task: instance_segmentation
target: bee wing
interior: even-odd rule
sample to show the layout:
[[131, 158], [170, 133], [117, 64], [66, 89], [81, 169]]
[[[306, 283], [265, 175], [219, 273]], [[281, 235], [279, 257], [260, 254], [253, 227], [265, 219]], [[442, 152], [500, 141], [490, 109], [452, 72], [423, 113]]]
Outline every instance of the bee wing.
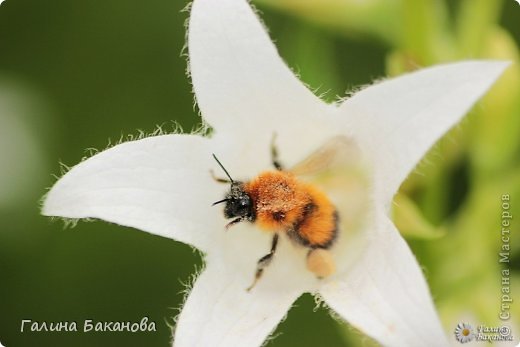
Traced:
[[363, 217], [368, 209], [369, 203], [367, 194], [369, 185], [366, 163], [363, 162], [360, 150], [352, 140], [344, 136], [337, 136], [332, 138], [296, 165], [289, 171], [298, 176], [304, 176], [305, 181], [319, 186], [334, 203], [338, 210], [342, 231], [355, 230], [363, 223]]
[[304, 176], [317, 175], [326, 171], [341, 167], [346, 168], [355, 168], [359, 166], [361, 158], [359, 150], [355, 143], [350, 139], [344, 136], [335, 136], [329, 140], [323, 145], [312, 153], [307, 157], [298, 163], [289, 170], [292, 174], [299, 176]]

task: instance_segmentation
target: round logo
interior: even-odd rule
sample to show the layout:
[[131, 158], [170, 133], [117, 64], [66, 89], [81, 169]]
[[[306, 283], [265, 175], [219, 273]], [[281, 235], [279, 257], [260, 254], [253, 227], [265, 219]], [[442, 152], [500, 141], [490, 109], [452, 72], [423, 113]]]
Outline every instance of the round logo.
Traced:
[[499, 334], [502, 336], [506, 337], [510, 335], [511, 334], [511, 330], [510, 328], [506, 326], [503, 326], [499, 328]]
[[472, 341], [475, 337], [473, 329], [471, 325], [467, 323], [459, 323], [456, 328], [454, 334], [455, 332], [455, 339], [461, 343], [466, 343]]

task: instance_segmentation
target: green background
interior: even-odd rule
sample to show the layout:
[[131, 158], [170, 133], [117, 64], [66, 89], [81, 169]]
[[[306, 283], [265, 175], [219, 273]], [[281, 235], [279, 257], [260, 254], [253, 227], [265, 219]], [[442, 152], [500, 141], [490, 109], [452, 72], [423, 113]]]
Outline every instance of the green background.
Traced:
[[[163, 125], [165, 130], [173, 128], [173, 119], [188, 131], [200, 122], [194, 107], [190, 82], [185, 73], [186, 61], [180, 54], [185, 41], [186, 1], [160, 0], [139, 1], [129, 0], [80, 1], [52, 0], [7, 0], [0, 7], [0, 98], [9, 112], [0, 115], [0, 135], [4, 140], [0, 153], [0, 179], [5, 193], [0, 205], [0, 342], [7, 346], [169, 346], [171, 338], [171, 325], [183, 298], [183, 284], [201, 263], [199, 255], [183, 244], [132, 229], [101, 222], [80, 222], [76, 227], [64, 229], [63, 223], [39, 215], [40, 199], [55, 181], [53, 174], [60, 175], [60, 162], [72, 166], [81, 160], [87, 148], [102, 149], [126, 135], [153, 131], [156, 125]], [[276, 11], [266, 5], [259, 4], [263, 18], [282, 55], [303, 80], [331, 100], [356, 86], [368, 83], [386, 74], [386, 57], [391, 48], [388, 43], [372, 35], [315, 24], [298, 16]], [[332, 318], [325, 309], [314, 310], [314, 300], [306, 294], [298, 301], [276, 333], [282, 333], [267, 346], [340, 346], [357, 345], [362, 338]], [[80, 324], [86, 319], [101, 321], [137, 321], [146, 316], [156, 323], [157, 332], [122, 333], [20, 332], [22, 318], [37, 321], [76, 321]], [[510, 31], [518, 45], [520, 36], [519, 6], [511, 1], [505, 3], [499, 22]], [[419, 254], [426, 244], [420, 243], [414, 246]], [[423, 252], [424, 262], [428, 261], [427, 252]]]

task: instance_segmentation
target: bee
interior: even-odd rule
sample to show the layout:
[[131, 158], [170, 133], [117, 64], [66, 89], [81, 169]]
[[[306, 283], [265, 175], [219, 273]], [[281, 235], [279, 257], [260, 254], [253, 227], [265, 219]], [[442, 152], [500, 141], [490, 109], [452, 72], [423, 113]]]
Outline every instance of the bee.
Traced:
[[317, 170], [329, 166], [337, 139], [330, 142], [291, 170], [284, 170], [278, 159], [278, 155], [273, 139], [271, 146], [271, 156], [274, 169], [262, 172], [257, 176], [248, 181], [235, 181], [217, 157], [213, 153], [214, 158], [229, 179], [218, 178], [211, 172], [217, 182], [230, 184], [230, 188], [224, 199], [217, 201], [213, 205], [224, 203], [224, 217], [231, 220], [226, 226], [226, 230], [237, 223], [244, 222], [255, 223], [258, 227], [273, 234], [270, 251], [258, 260], [253, 282], [247, 291], [251, 290], [257, 283], [275, 255], [280, 235], [284, 234], [298, 246], [308, 248], [306, 260], [307, 269], [321, 279], [332, 275], [335, 271], [335, 263], [329, 250], [334, 244], [338, 236], [338, 228], [339, 218], [337, 209], [325, 193], [312, 184], [304, 181], [296, 176]]

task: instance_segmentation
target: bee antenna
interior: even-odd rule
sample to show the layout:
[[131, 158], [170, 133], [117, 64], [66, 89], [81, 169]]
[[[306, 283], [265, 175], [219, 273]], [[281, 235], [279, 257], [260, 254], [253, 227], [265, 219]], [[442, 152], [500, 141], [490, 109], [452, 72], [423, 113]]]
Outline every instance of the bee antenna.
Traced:
[[215, 154], [212, 154], [214, 158], [219, 165], [223, 170], [229, 179], [230, 179], [231, 183], [234, 183], [234, 180], [233, 180], [228, 172], [216, 156]]
[[228, 198], [221, 200], [213, 203], [212, 206], [216, 206], [215, 205], [231, 200], [230, 199], [226, 199]]

